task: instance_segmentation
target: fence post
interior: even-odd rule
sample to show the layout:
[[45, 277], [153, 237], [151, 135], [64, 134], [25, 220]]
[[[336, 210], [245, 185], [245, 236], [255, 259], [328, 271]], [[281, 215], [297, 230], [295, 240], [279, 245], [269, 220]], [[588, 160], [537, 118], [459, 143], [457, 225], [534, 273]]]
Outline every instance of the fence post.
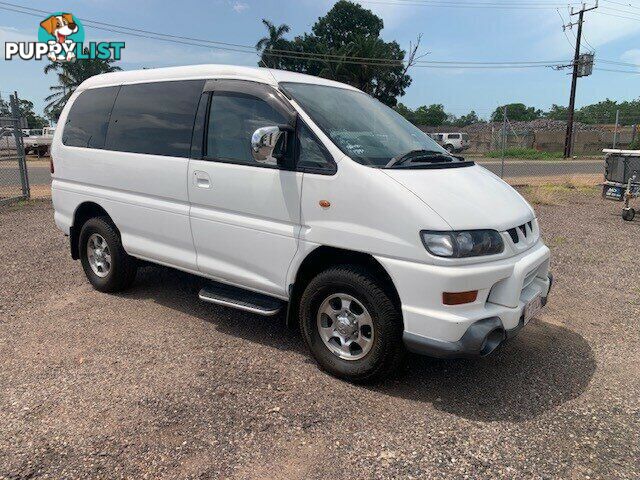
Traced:
[[615, 149], [617, 144], [618, 127], [619, 123], [619, 109], [617, 109], [616, 112], [616, 117], [614, 130], [613, 143], [613, 147], [611, 148]]
[[21, 181], [22, 193], [25, 198], [30, 198], [30, 190], [28, 178], [28, 174], [26, 164], [25, 152], [22, 135], [21, 126], [21, 120], [19, 106], [19, 102], [17, 92], [14, 91], [14, 95], [10, 95], [11, 114], [13, 118], [13, 130], [16, 149], [16, 156], [18, 163]]
[[501, 167], [501, 173], [500, 178], [504, 178], [505, 159], [506, 137], [507, 114], [507, 107], [505, 104], [503, 112], [502, 140], [502, 144]]

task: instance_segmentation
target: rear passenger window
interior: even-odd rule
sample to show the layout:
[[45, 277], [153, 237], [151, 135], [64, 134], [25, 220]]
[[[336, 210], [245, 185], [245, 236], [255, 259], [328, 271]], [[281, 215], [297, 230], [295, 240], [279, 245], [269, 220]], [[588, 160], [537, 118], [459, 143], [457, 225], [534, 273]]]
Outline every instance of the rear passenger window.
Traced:
[[63, 132], [62, 140], [64, 145], [100, 149], [104, 147], [109, 118], [119, 87], [106, 87], [104, 88], [90, 89], [83, 92], [78, 96], [72, 105], [67, 117]]
[[217, 93], [212, 96], [208, 125], [206, 158], [226, 160], [236, 163], [255, 165], [262, 165], [255, 161], [251, 154], [251, 136], [258, 128], [288, 123], [285, 117], [264, 101], [255, 97], [234, 93]]
[[137, 153], [181, 157], [189, 157], [192, 132], [197, 107], [204, 83], [203, 79], [186, 81], [160, 82], [122, 86], [115, 103], [111, 117], [105, 148], [109, 150]]

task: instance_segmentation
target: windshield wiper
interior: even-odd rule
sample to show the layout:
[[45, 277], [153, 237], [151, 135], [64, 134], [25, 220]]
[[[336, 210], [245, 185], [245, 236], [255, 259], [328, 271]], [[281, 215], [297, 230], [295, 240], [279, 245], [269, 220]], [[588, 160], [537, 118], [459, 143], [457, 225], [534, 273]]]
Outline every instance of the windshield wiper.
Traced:
[[419, 158], [434, 158], [445, 157], [450, 159], [453, 158], [449, 155], [439, 151], [422, 149], [416, 149], [408, 152], [399, 156], [394, 157], [386, 164], [384, 168], [392, 168], [400, 165], [407, 161], [412, 160]]

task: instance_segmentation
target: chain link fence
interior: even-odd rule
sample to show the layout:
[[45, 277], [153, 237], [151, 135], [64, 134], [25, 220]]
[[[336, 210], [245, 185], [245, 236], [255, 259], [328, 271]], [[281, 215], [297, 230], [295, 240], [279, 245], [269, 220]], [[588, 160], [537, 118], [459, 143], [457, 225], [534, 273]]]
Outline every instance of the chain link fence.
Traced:
[[589, 123], [575, 122], [572, 140], [572, 158], [562, 158], [566, 136], [566, 121], [543, 118], [530, 121], [513, 121], [506, 115], [496, 122], [479, 122], [462, 127], [448, 126], [419, 126], [424, 131], [439, 138], [445, 135], [463, 133], [469, 141], [469, 148], [459, 154], [484, 166], [513, 185], [558, 184], [594, 185], [604, 180], [604, 149], [640, 149], [640, 111], [637, 116], [630, 113], [623, 115], [619, 112], [604, 118], [589, 117]]
[[24, 121], [20, 116], [19, 111], [17, 94], [12, 94], [10, 98], [10, 116], [0, 116], [0, 206], [18, 200], [30, 198], [30, 189], [26, 163], [22, 129]]

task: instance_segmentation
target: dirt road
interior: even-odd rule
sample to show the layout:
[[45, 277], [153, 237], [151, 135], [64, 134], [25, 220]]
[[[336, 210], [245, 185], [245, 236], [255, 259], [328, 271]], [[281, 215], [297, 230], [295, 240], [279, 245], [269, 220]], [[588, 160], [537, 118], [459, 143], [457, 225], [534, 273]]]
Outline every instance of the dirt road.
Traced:
[[640, 474], [640, 269], [638, 265], [640, 222], [622, 222], [617, 205], [603, 203], [594, 191], [560, 198], [557, 205], [537, 205], [543, 233], [552, 250], [556, 285], [546, 311], [497, 354], [480, 361], [439, 361], [413, 356], [403, 374], [382, 384], [368, 387], [350, 385], [323, 374], [308, 356], [297, 332], [285, 329], [282, 319], [265, 319], [197, 301], [200, 279], [164, 268], [148, 267], [141, 270], [133, 290], [123, 295], [104, 295], [90, 289], [79, 264], [70, 260], [65, 239], [54, 227], [49, 202], [0, 208], [0, 478], [254, 478], [258, 479], [357, 478], [638, 478]]

